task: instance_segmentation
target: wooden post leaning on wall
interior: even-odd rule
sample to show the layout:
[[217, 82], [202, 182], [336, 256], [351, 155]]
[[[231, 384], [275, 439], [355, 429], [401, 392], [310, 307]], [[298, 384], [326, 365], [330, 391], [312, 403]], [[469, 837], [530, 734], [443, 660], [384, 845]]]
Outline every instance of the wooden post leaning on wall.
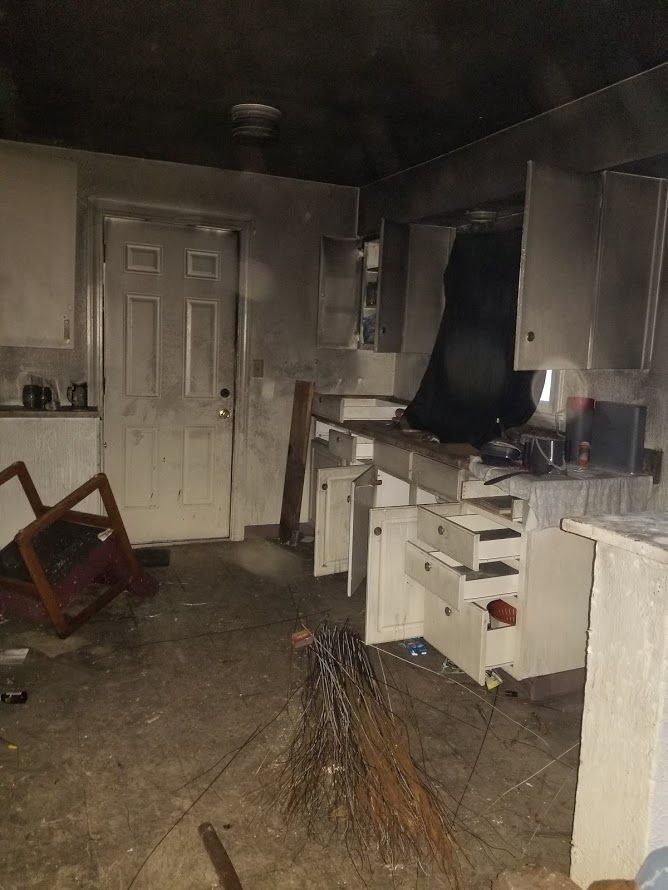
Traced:
[[287, 458], [279, 533], [279, 542], [294, 545], [298, 544], [301, 507], [311, 425], [311, 415], [314, 393], [314, 382], [297, 380], [295, 384], [293, 407]]

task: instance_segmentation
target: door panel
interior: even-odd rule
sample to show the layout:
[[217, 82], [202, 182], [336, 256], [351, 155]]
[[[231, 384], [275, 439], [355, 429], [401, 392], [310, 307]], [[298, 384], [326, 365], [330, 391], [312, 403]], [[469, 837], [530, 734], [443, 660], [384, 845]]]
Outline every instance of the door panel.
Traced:
[[654, 274], [657, 262], [661, 263], [662, 251], [655, 248], [663, 242], [662, 221], [658, 212], [662, 195], [662, 180], [607, 171], [602, 174], [603, 188], [598, 264], [598, 279], [592, 331], [589, 368], [606, 369], [642, 368], [649, 365], [653, 321], [658, 293], [658, 275]]
[[349, 597], [355, 593], [367, 574], [369, 520], [369, 513], [375, 502], [378, 473], [376, 466], [372, 466], [352, 481], [352, 491], [350, 509], [350, 537], [347, 594]]
[[[238, 235], [235, 231], [171, 225], [110, 218], [105, 221], [105, 275], [104, 318], [105, 330], [104, 463], [131, 539], [134, 543], [228, 537], [229, 527], [234, 388], [236, 308], [239, 276]], [[231, 391], [229, 397], [220, 397], [221, 386]]]
[[422, 635], [424, 623], [424, 588], [405, 576], [405, 542], [417, 535], [417, 506], [403, 506], [398, 507], [373, 508], [369, 515], [368, 562], [365, 643], [372, 644], [394, 641]]
[[321, 347], [344, 348], [353, 349], [357, 347], [362, 259], [362, 241], [354, 238], [335, 238], [324, 236], [321, 241], [320, 278], [317, 345]]
[[378, 276], [376, 351], [397, 353], [402, 350], [408, 262], [409, 228], [408, 224], [383, 219], [381, 227], [379, 271]]
[[419, 224], [409, 224], [409, 249], [406, 294], [406, 307], [401, 351], [407, 353], [418, 353], [431, 354], [442, 317], [445, 305], [443, 278], [456, 235], [456, 228]]
[[587, 368], [590, 327], [593, 310], [601, 187], [599, 176], [582, 175], [529, 161], [527, 180], [520, 270], [514, 368], [520, 370]]
[[315, 541], [314, 545], [314, 576], [319, 576], [347, 571], [348, 565], [350, 517], [351, 484], [361, 471], [360, 466], [336, 467], [317, 470]]

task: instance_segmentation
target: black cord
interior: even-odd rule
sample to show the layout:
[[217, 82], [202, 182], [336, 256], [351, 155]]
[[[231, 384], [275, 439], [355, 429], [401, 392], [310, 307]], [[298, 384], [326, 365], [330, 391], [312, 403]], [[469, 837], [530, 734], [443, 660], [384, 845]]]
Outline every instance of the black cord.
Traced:
[[480, 747], [472, 767], [465, 786], [454, 813], [453, 820], [456, 820], [458, 813], [476, 768], [484, 747], [494, 714], [499, 690], [499, 686], [495, 690], [493, 703], [481, 743]]

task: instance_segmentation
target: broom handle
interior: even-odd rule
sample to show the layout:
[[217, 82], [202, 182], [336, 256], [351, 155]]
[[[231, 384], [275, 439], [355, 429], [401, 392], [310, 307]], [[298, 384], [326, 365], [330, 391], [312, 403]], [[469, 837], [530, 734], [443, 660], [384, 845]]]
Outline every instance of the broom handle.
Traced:
[[223, 890], [243, 890], [239, 877], [212, 823], [206, 822], [200, 825], [198, 830], [206, 851], [213, 865]]

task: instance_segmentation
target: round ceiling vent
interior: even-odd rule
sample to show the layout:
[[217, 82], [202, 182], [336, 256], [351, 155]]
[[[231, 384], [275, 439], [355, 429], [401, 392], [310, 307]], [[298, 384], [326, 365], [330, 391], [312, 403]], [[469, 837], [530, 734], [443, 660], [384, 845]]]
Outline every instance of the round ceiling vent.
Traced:
[[257, 145], [277, 141], [279, 133], [279, 126], [282, 115], [280, 110], [272, 106], [255, 103], [236, 104], [231, 109], [232, 134], [235, 141], [240, 143]]
[[495, 222], [498, 215], [496, 211], [484, 209], [474, 209], [466, 212], [470, 222], [474, 224], [489, 224]]

